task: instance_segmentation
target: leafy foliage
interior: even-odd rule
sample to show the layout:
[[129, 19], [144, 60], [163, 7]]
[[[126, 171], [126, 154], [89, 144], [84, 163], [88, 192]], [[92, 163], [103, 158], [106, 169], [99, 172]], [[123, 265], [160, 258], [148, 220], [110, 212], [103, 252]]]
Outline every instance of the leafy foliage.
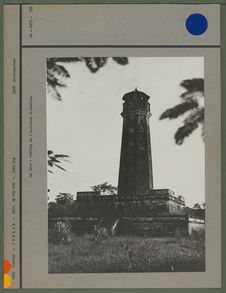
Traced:
[[183, 126], [179, 127], [174, 136], [176, 144], [182, 145], [185, 138], [192, 134], [195, 129], [197, 129], [200, 124], [202, 125], [202, 135], [204, 139], [204, 107], [200, 103], [200, 99], [204, 99], [204, 80], [201, 78], [195, 78], [182, 81], [180, 85], [186, 89], [186, 92], [182, 93], [180, 97], [183, 101], [181, 103], [167, 110], [162, 113], [159, 119], [175, 119], [182, 115], [188, 113], [188, 115], [183, 122]]
[[84, 58], [84, 60], [86, 64], [86, 65], [92, 73], [94, 73], [98, 71], [99, 69], [105, 65], [107, 61], [107, 57], [98, 58], [86, 57], [88, 58]]
[[[47, 61], [47, 87], [48, 93], [54, 97], [58, 100], [61, 100], [61, 96], [58, 89], [66, 86], [65, 79], [70, 78], [70, 74], [68, 71], [65, 67], [65, 63], [67, 63], [84, 62], [89, 70], [93, 73], [95, 73], [106, 64], [109, 58], [110, 57], [83, 57], [79, 58], [75, 57], [74, 58], [68, 57], [70, 58], [48, 58]], [[112, 60], [114, 60], [117, 64], [121, 65], [125, 65], [128, 64], [128, 58], [126, 57], [113, 57]]]
[[97, 192], [101, 192], [113, 194], [117, 193], [117, 187], [116, 187], [112, 185], [107, 182], [104, 182], [104, 183], [96, 185], [91, 187], [93, 190], [93, 191]]
[[197, 102], [190, 98], [186, 101], [179, 104], [172, 108], [166, 110], [160, 117], [160, 119], [166, 119], [164, 118], [174, 119], [188, 111], [194, 109], [192, 108], [197, 108], [198, 104]]
[[63, 207], [55, 202], [52, 201], [48, 203], [48, 216], [49, 218], [53, 218], [61, 216], [63, 213]]
[[73, 195], [69, 193], [59, 193], [56, 198], [56, 204], [65, 205], [69, 205], [73, 204], [74, 200], [74, 195]]
[[[66, 169], [65, 169], [60, 165], [58, 164], [61, 164], [63, 162], [69, 162], [66, 158], [70, 157], [68, 155], [60, 154], [54, 154], [54, 152], [50, 150], [49, 149], [47, 153], [48, 159], [48, 166], [50, 167], [54, 167], [54, 166], [64, 171], [66, 171]], [[48, 168], [48, 172], [52, 173], [54, 172], [49, 169]]]
[[199, 203], [195, 203], [197, 204], [194, 204], [193, 208], [196, 209], [201, 209], [201, 207]]
[[50, 231], [49, 236], [50, 240], [56, 243], [61, 244], [66, 244], [72, 242], [73, 236], [72, 232], [72, 228], [70, 224], [62, 221], [57, 221], [59, 222], [56, 222], [52, 230]]
[[205, 202], [203, 203], [195, 203], [193, 207], [193, 209], [205, 209], [206, 205], [205, 206]]
[[185, 98], [190, 95], [193, 96], [194, 92], [204, 92], [204, 79], [200, 78], [192, 78], [194, 79], [189, 79], [182, 81], [180, 85], [186, 89], [187, 91], [180, 96], [183, 98]]
[[52, 201], [48, 203], [48, 214], [49, 218], [61, 218], [67, 216], [72, 216], [76, 214], [76, 210], [77, 204], [75, 200], [74, 199], [74, 195], [73, 195], [69, 193], [59, 193], [56, 197], [55, 202], [52, 202]]
[[104, 240], [105, 239], [109, 237], [109, 232], [107, 228], [105, 227], [100, 226], [98, 225], [94, 225], [93, 238], [93, 240], [98, 241]]
[[196, 108], [184, 121], [184, 125], [178, 129], [175, 135], [175, 139], [177, 144], [182, 144], [184, 140], [184, 138], [188, 136], [197, 128], [198, 128], [199, 123], [203, 123], [204, 121], [204, 108]]

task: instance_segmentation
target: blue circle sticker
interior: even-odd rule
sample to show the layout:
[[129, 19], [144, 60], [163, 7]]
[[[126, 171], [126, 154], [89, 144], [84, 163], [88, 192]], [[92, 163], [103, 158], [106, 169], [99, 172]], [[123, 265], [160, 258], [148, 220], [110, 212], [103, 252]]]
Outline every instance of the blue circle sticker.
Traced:
[[188, 32], [193, 35], [200, 35], [204, 33], [207, 29], [208, 25], [208, 22], [205, 16], [201, 14], [197, 13], [194, 13], [189, 16], [186, 21], [186, 27]]

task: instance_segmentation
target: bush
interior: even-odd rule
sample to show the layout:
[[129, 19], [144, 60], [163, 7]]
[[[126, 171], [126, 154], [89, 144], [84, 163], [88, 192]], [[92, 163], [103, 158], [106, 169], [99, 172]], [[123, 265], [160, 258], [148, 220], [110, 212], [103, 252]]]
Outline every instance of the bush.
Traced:
[[59, 222], [56, 222], [52, 229], [49, 232], [49, 240], [55, 243], [66, 244], [72, 242], [73, 236], [72, 231], [71, 233], [72, 228], [70, 224], [62, 221], [57, 221]]

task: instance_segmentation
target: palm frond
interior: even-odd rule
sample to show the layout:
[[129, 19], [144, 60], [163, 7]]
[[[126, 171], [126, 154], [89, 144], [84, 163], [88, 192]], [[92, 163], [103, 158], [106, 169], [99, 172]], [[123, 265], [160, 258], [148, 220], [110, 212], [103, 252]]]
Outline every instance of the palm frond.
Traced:
[[184, 141], [184, 139], [190, 135], [194, 130], [198, 128], [200, 122], [201, 124], [204, 120], [204, 108], [200, 108], [198, 109], [197, 109], [188, 116], [184, 121], [184, 125], [177, 130], [174, 137], [175, 139], [176, 144], [177, 144], [181, 145]]
[[117, 63], [121, 65], [127, 65], [128, 63], [128, 58], [126, 57], [113, 57], [112, 59]]
[[53, 69], [54, 64], [55, 66], [56, 58], [47, 58], [46, 62], [47, 66], [47, 70], [51, 69], [52, 67]]
[[184, 139], [190, 135], [198, 126], [198, 124], [185, 124], [181, 127], [177, 129], [179, 130], [177, 130], [174, 137], [175, 139], [176, 144], [181, 145], [184, 141]]
[[[53, 151], [49, 150], [47, 153], [48, 161], [47, 159], [48, 165], [48, 166], [52, 168], [53, 167], [55, 166], [56, 167], [66, 172], [66, 168], [65, 170], [62, 166], [58, 165], [62, 163], [62, 161], [70, 162], [64, 158], [66, 158], [70, 157], [68, 155], [60, 154], [54, 154]], [[53, 173], [51, 170], [50, 173]]]
[[57, 158], [59, 158], [70, 157], [68, 155], [58, 154], [54, 156]]
[[98, 69], [98, 66], [95, 61], [94, 58], [88, 57], [84, 58], [85, 61], [87, 66], [90, 70], [90, 71], [94, 73], [98, 71], [99, 67]]
[[100, 67], [98, 69], [102, 67], [106, 64], [108, 58], [106, 57], [95, 57], [94, 59], [96, 64], [98, 64], [96, 65]]
[[83, 58], [75, 57], [68, 57], [64, 58], [57, 58], [57, 62], [68, 63], [70, 63], [82, 61]]
[[48, 160], [48, 165], [51, 167], [53, 167], [53, 164], [52, 159], [50, 160]]
[[57, 164], [54, 164], [55, 166], [62, 170], [66, 172], [66, 170], [62, 167]]
[[[183, 80], [180, 84], [180, 86], [184, 87], [187, 91], [188, 92], [192, 93], [197, 91], [198, 92], [204, 92], [204, 79], [202, 78], [195, 78], [191, 79]], [[183, 97], [183, 94], [180, 96]]]
[[50, 75], [48, 72], [47, 79], [47, 86], [55, 87], [59, 86], [60, 87], [66, 87], [66, 84], [58, 79], [58, 78], [53, 77], [55, 76], [50, 76]]
[[202, 127], [201, 134], [204, 142], [205, 138], [205, 130], [204, 123], [202, 123]]
[[204, 121], [204, 108], [198, 107], [200, 108], [196, 109], [193, 111], [192, 112], [184, 121], [184, 123], [199, 123]]
[[66, 87], [66, 86], [65, 82], [60, 78], [69, 78], [70, 76], [69, 72], [66, 70], [64, 66], [56, 64], [57, 61], [58, 63], [58, 58], [48, 58], [47, 61], [47, 90], [49, 94], [58, 100], [61, 101], [61, 96], [57, 88], [60, 87]]
[[47, 84], [47, 90], [49, 95], [55, 98], [59, 101], [62, 101], [61, 95], [60, 94], [56, 88], [57, 87], [50, 86], [52, 85]]
[[186, 112], [190, 110], [198, 107], [198, 103], [194, 100], [192, 99], [190, 99], [186, 101], [180, 104], [179, 104], [172, 108], [168, 109], [164, 112], [161, 115], [159, 119], [161, 120], [164, 119], [168, 118], [170, 119], [174, 119], [181, 115], [182, 115]]
[[107, 60], [107, 57], [85, 57], [84, 59], [88, 68], [89, 68], [92, 73], [94, 73], [98, 71], [100, 67], [104, 66]]
[[[61, 95], [58, 90], [58, 87], [66, 87], [66, 83], [59, 78], [69, 78], [70, 74], [66, 68], [61, 64], [64, 63], [70, 63], [74, 62], [85, 61], [86, 65], [92, 73], [96, 73], [99, 69], [105, 65], [109, 57], [61, 57], [59, 58], [47, 58], [46, 65], [47, 63], [47, 89], [49, 94], [54, 97], [61, 101]], [[126, 57], [114, 57], [113, 60], [119, 64], [124, 65], [128, 64], [128, 58]]]
[[49, 72], [53, 72], [57, 74], [58, 76], [66, 78], [69, 78], [70, 76], [69, 72], [68, 72], [64, 66], [60, 65], [55, 63], [54, 66], [52, 66], [49, 70]]

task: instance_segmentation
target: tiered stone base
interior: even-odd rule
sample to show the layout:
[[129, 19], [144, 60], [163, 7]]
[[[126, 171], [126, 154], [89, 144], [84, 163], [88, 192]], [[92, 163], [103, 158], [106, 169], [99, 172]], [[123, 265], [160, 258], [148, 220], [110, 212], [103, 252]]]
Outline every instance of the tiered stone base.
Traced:
[[203, 229], [205, 224], [203, 220], [193, 218], [191, 222], [189, 216], [184, 211], [185, 203], [182, 197], [176, 197], [173, 192], [168, 189], [156, 189], [158, 190], [153, 190], [147, 195], [102, 195], [92, 192], [81, 192], [77, 193], [76, 210], [75, 218], [67, 219], [71, 222], [74, 232], [78, 234], [87, 233], [92, 233], [95, 225], [101, 225], [110, 230], [117, 220], [117, 233], [123, 235], [128, 234], [146, 236], [155, 236], [159, 237], [164, 236], [175, 236], [180, 235], [185, 236], [194, 229], [198, 230]]

